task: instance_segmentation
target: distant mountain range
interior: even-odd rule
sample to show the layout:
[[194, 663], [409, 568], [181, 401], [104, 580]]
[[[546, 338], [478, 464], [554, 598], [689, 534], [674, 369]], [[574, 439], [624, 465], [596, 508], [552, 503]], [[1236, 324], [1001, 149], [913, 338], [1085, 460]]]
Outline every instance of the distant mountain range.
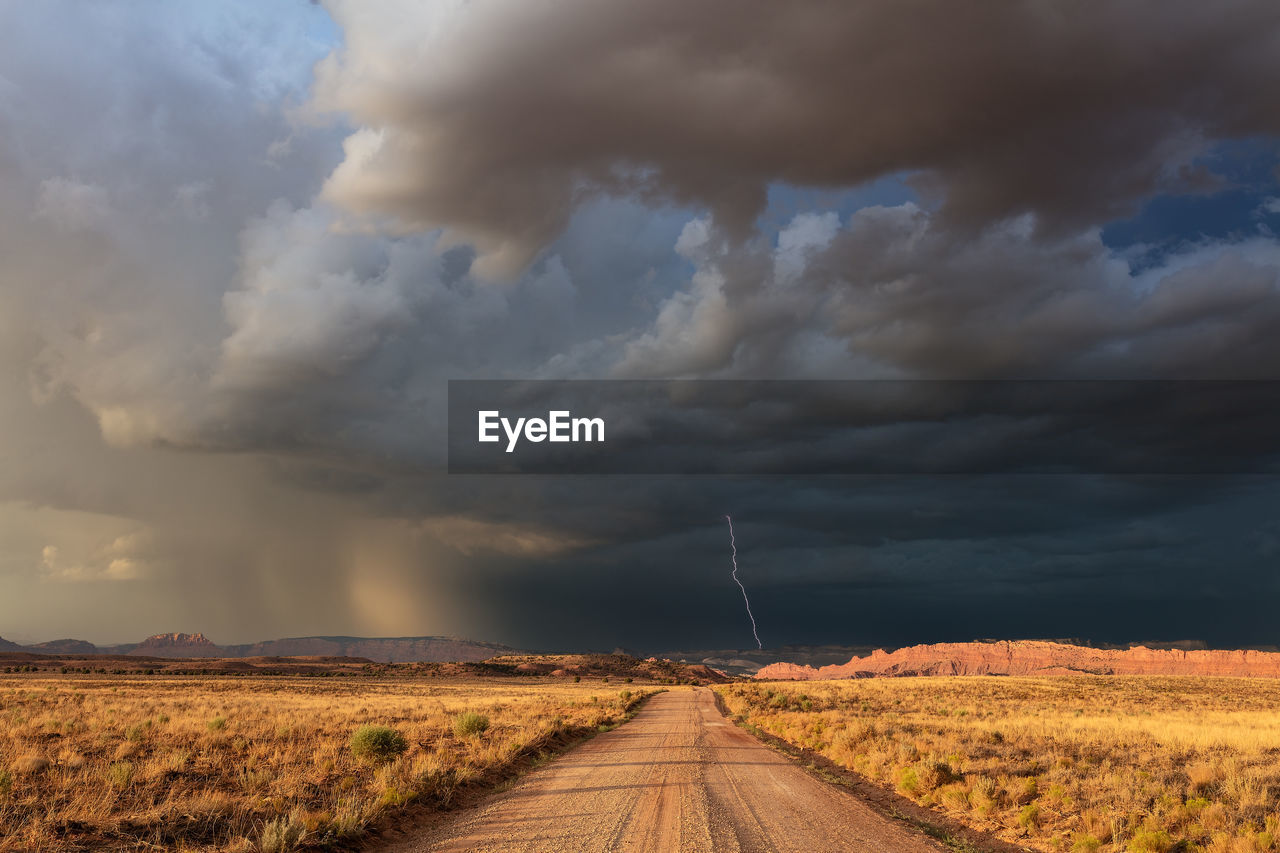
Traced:
[[81, 639], [63, 639], [23, 646], [0, 638], [0, 652], [20, 652], [67, 655], [126, 655], [168, 658], [230, 658], [316, 656], [365, 658], [372, 661], [390, 663], [415, 662], [477, 662], [497, 655], [514, 653], [520, 651], [501, 644], [472, 641], [453, 637], [431, 636], [391, 638], [368, 638], [341, 636], [320, 636], [278, 639], [249, 644], [217, 645], [200, 633], [171, 633], [154, 635], [138, 643], [99, 647]]

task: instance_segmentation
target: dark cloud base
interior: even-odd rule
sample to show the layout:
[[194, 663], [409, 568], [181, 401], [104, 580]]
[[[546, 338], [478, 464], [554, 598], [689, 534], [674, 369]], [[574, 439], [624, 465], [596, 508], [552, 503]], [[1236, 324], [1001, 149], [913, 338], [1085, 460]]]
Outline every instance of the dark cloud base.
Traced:
[[[569, 648], [579, 644], [649, 648], [749, 646], [751, 637], [730, 572], [726, 512], [734, 516], [740, 565], [766, 645], [791, 643], [900, 644], [996, 637], [1074, 637], [1112, 643], [1193, 638], [1230, 648], [1271, 643], [1274, 637], [1263, 612], [1278, 590], [1267, 568], [1280, 550], [1280, 527], [1265, 509], [1280, 496], [1280, 487], [1270, 478], [1021, 476], [884, 477], [792, 479], [572, 478], [578, 502], [606, 505], [613, 523], [598, 529], [601, 544], [550, 560], [472, 567], [460, 588], [495, 607], [486, 626], [503, 640]], [[541, 512], [549, 521], [557, 518], [553, 488]], [[491, 495], [503, 491], [492, 478], [480, 478]]]

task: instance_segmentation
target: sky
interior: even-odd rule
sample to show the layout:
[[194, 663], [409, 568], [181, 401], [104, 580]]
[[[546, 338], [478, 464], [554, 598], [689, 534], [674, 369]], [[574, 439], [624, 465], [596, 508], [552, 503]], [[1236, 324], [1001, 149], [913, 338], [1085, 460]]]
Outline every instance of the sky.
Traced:
[[0, 637], [26, 643], [70, 636], [110, 644], [168, 631], [198, 631], [223, 644], [300, 635], [457, 635], [532, 648], [745, 648], [755, 645], [731, 571], [725, 513], [734, 516], [739, 566], [765, 643], [901, 644], [994, 637], [1073, 637], [1105, 642], [1195, 639], [1222, 646], [1280, 644], [1272, 613], [1280, 595], [1280, 482], [1245, 469], [1228, 476], [1117, 473], [848, 476], [466, 476], [447, 473], [447, 381], [462, 379], [1280, 380], [1280, 8], [1268, 0], [950, 3], [528, 0], [306, 0], [138, 3], [0, 0]]

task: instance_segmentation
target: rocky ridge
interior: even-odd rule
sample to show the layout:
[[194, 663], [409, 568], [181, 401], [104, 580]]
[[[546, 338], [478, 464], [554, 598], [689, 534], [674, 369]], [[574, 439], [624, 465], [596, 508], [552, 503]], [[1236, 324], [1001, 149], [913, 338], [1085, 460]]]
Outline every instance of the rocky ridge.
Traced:
[[918, 645], [891, 651], [877, 650], [864, 657], [854, 657], [846, 663], [816, 667], [779, 662], [761, 668], [754, 678], [766, 680], [802, 680], [897, 676], [1033, 675], [1097, 674], [1104, 675], [1187, 675], [1279, 678], [1280, 674], [1280, 653], [1250, 650], [1156, 649], [1140, 646], [1124, 649], [1101, 649], [1042, 641], [1002, 641]]

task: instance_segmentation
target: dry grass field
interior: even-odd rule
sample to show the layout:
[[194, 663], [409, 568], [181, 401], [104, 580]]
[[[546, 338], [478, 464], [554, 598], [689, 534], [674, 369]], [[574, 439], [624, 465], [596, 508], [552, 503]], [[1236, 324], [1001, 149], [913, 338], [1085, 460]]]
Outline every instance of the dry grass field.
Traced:
[[0, 851], [143, 850], [283, 851], [300, 847], [344, 847], [382, 817], [413, 802], [424, 808], [443, 808], [462, 787], [494, 783], [522, 763], [588, 732], [618, 723], [650, 687], [585, 680], [581, 683], [524, 680], [361, 679], [0, 675]]
[[1219, 678], [1074, 676], [1038, 678], [1003, 677], [915, 678], [733, 685], [718, 688], [730, 711], [756, 727], [797, 746], [815, 750], [836, 763], [962, 821], [1038, 850], [1239, 853], [1280, 849], [1280, 681]]

